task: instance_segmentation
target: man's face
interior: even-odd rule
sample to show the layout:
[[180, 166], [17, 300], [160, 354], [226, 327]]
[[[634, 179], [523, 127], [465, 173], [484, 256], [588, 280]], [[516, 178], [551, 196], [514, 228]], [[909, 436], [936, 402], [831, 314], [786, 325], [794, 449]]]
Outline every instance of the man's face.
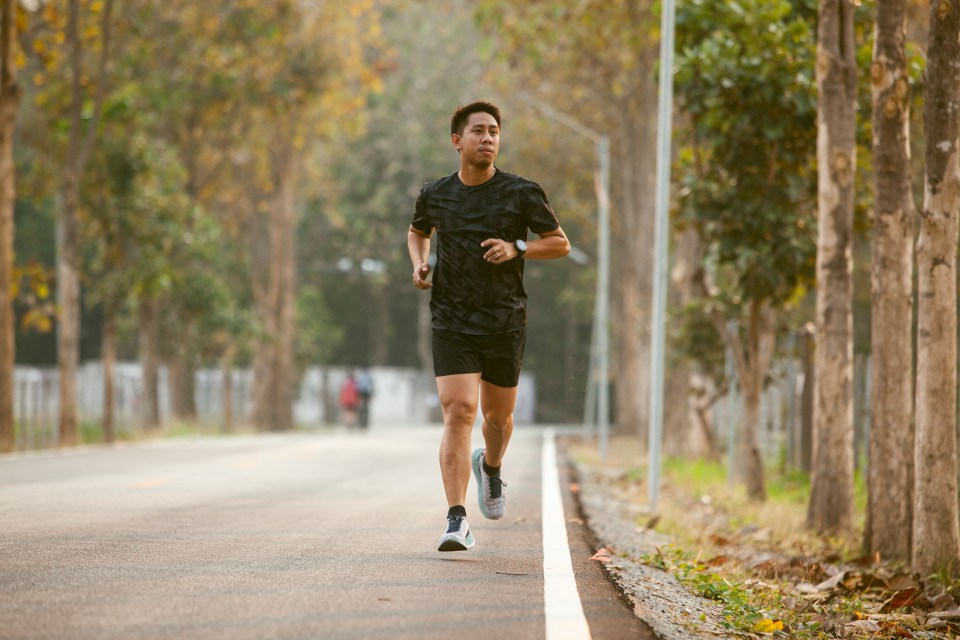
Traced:
[[460, 151], [462, 161], [481, 169], [489, 168], [494, 162], [499, 152], [499, 127], [493, 116], [485, 112], [476, 112], [469, 116], [462, 135], [453, 134], [452, 139], [454, 147]]

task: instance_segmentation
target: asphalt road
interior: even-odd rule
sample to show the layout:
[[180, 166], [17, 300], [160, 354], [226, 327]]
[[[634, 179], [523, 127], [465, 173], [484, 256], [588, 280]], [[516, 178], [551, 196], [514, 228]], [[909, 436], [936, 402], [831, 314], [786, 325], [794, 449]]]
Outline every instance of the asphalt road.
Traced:
[[[445, 503], [436, 462], [440, 427], [372, 430], [368, 433], [326, 432], [158, 440], [139, 444], [0, 456], [0, 638], [231, 638], [325, 638], [340, 639], [457, 638], [532, 639], [545, 637], [544, 584], [541, 520], [541, 430], [517, 429], [503, 468], [508, 487], [508, 511], [503, 521], [486, 521], [479, 515], [472, 480], [466, 509], [478, 545], [468, 552], [440, 554], [435, 545], [445, 526]], [[564, 499], [574, 572], [593, 640], [651, 637], [589, 557], [593, 545], [567, 490]]]

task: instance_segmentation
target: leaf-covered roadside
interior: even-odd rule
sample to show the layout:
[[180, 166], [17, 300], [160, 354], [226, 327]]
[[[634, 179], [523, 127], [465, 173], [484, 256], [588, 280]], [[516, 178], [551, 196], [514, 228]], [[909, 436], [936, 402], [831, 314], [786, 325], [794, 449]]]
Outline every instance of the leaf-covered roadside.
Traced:
[[740, 549], [737, 557], [720, 554], [707, 558], [677, 546], [671, 546], [640, 558], [643, 562], [674, 574], [689, 589], [698, 595], [718, 602], [722, 607], [721, 624], [732, 631], [795, 638], [954, 638], [960, 629], [960, 610], [957, 606], [957, 586], [950, 588], [935, 579], [925, 582], [890, 568], [870, 563], [845, 565], [822, 564], [812, 557], [801, 555], [779, 557]]
[[620, 548], [597, 533], [613, 561], [605, 564], [616, 578], [626, 561], [639, 562], [676, 579], [691, 593], [716, 603], [715, 613], [697, 613], [704, 626], [721, 626], [731, 637], [834, 638], [907, 638], [944, 640], [960, 637], [960, 583], [939, 575], [922, 579], [879, 559], [858, 557], [860, 531], [851, 531], [841, 537], [828, 540], [814, 537], [804, 529], [804, 495], [808, 488], [801, 477], [771, 477], [771, 500], [763, 506], [749, 502], [741, 490], [728, 487], [722, 465], [671, 460], [665, 466], [661, 505], [656, 515], [646, 511], [646, 474], [638, 444], [618, 441], [606, 463], [601, 464], [592, 445], [572, 442], [569, 451], [581, 474], [581, 485], [599, 482], [605, 495], [629, 521], [634, 537], [660, 540], [650, 551], [638, 551], [619, 541]]

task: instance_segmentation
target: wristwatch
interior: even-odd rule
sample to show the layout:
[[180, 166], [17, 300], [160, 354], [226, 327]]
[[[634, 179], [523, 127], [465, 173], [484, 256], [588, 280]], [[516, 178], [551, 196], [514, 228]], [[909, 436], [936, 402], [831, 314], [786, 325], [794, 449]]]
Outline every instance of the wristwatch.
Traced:
[[517, 258], [524, 258], [525, 254], [527, 250], [527, 244], [525, 240], [521, 239], [517, 239], [514, 244], [518, 252]]

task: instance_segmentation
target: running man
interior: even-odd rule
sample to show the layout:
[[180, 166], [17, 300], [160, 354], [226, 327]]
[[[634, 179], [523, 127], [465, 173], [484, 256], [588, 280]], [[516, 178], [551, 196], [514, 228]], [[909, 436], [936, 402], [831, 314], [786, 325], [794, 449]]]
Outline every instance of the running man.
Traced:
[[[444, 425], [440, 448], [440, 468], [448, 505], [447, 526], [439, 542], [439, 551], [462, 551], [476, 544], [466, 518], [466, 495], [471, 469], [477, 481], [480, 512], [489, 520], [503, 517], [506, 498], [500, 467], [513, 430], [513, 414], [525, 342], [527, 297], [522, 283], [524, 259], [556, 259], [567, 255], [571, 247], [539, 184], [500, 170], [494, 164], [499, 150], [501, 117], [498, 107], [486, 102], [475, 102], [455, 110], [451, 122], [451, 142], [459, 154], [460, 171], [423, 185], [408, 234], [408, 250], [414, 268], [413, 285], [420, 290], [431, 289], [432, 343], [434, 366]], [[482, 431], [485, 447], [470, 451], [472, 431], [479, 403], [482, 413]], [[432, 279], [428, 262], [433, 231], [438, 231], [436, 267]], [[528, 228], [540, 238], [526, 242]]]

